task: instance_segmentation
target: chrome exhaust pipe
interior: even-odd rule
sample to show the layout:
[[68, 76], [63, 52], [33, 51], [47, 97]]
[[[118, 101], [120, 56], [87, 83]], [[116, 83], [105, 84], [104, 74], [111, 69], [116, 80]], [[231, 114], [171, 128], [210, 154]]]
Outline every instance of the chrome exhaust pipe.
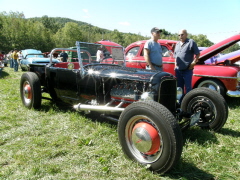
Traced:
[[88, 105], [79, 103], [79, 104], [73, 106], [74, 109], [78, 111], [101, 111], [99, 112], [106, 111], [116, 112], [120, 112], [124, 111], [125, 108], [113, 107], [108, 106], [104, 106]]

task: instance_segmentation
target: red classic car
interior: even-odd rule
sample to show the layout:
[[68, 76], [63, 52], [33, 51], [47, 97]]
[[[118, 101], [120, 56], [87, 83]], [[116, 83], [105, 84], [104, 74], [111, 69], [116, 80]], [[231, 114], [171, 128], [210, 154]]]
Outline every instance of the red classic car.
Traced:
[[[212, 46], [201, 51], [201, 53], [198, 64], [195, 66], [193, 74], [192, 84], [193, 88], [202, 87], [207, 87], [216, 90], [224, 96], [226, 95], [234, 97], [240, 97], [240, 67], [228, 62], [230, 61], [223, 62], [216, 64], [204, 64], [204, 61], [210, 58], [239, 41], [240, 41], [240, 33], [216, 44]], [[143, 56], [143, 51], [146, 40], [141, 40], [143, 41], [138, 41], [133, 43], [126, 47], [125, 51], [126, 59], [126, 66], [130, 67], [146, 69], [146, 63]], [[177, 41], [169, 40], [164, 40], [160, 39], [162, 40], [158, 40], [162, 48], [163, 54], [163, 71], [175, 74], [174, 67], [174, 60], [173, 53]]]

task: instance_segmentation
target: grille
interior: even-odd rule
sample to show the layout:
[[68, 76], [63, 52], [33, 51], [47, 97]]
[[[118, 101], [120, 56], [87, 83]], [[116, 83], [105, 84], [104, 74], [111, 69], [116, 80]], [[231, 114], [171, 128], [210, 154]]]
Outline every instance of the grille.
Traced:
[[167, 108], [172, 112], [175, 112], [176, 108], [176, 92], [177, 88], [176, 81], [175, 79], [166, 79], [162, 81], [159, 87], [159, 96], [158, 102], [165, 106]]

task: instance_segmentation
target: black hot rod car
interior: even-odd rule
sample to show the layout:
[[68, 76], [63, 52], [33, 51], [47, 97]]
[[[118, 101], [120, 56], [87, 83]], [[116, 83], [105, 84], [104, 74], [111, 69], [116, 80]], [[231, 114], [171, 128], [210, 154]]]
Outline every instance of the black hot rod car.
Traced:
[[[108, 56], [104, 56], [100, 62], [96, 63], [96, 57], [100, 44], [96, 44], [80, 42], [76, 42], [76, 49], [69, 49], [61, 48], [53, 49], [50, 56], [50, 63], [45, 65], [39, 64], [29, 64], [29, 71], [23, 74], [20, 81], [20, 93], [23, 105], [29, 108], [40, 108], [43, 92], [50, 94], [52, 100], [62, 102], [68, 104], [76, 110], [88, 113], [92, 111], [96, 111], [106, 118], [118, 122], [118, 134], [121, 146], [124, 152], [129, 158], [149, 167], [151, 170], [163, 173], [171, 169], [181, 156], [183, 145], [182, 134], [182, 130], [195, 125], [203, 128], [217, 131], [221, 129], [227, 120], [228, 114], [228, 107], [223, 97], [215, 91], [205, 88], [198, 88], [191, 91], [185, 96], [180, 105], [178, 102], [182, 94], [182, 90], [176, 87], [176, 78], [171, 74], [159, 71], [130, 68], [125, 67], [125, 60], [123, 48], [118, 46], [105, 46]], [[77, 58], [76, 62], [66, 62], [52, 63], [52, 55], [58, 51], [73, 51], [77, 52]]]

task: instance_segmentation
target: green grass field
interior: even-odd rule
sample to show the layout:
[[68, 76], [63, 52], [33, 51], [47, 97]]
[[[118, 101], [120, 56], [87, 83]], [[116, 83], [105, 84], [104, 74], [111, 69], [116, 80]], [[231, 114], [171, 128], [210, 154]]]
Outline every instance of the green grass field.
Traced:
[[118, 140], [117, 129], [117, 124], [100, 118], [96, 115], [86, 116], [65, 106], [60, 107], [47, 100], [42, 100], [42, 108], [39, 110], [29, 110], [23, 106], [20, 98], [19, 87], [20, 77], [23, 72], [13, 72], [13, 69], [6, 67], [3, 71], [3, 77], [0, 82], [0, 179], [7, 179], [11, 180], [20, 179], [27, 180], [42, 179], [46, 180], [51, 179], [122, 179], [130, 180], [135, 179], [156, 179], [167, 180], [171, 179], [192, 180], [237, 180], [240, 176], [240, 98], [227, 98], [227, 102], [229, 106], [229, 117], [226, 124], [221, 131], [217, 133], [196, 128], [190, 129], [183, 133], [185, 144], [181, 158], [177, 165], [167, 174], [161, 175], [150, 171], [126, 158], [122, 151]]

